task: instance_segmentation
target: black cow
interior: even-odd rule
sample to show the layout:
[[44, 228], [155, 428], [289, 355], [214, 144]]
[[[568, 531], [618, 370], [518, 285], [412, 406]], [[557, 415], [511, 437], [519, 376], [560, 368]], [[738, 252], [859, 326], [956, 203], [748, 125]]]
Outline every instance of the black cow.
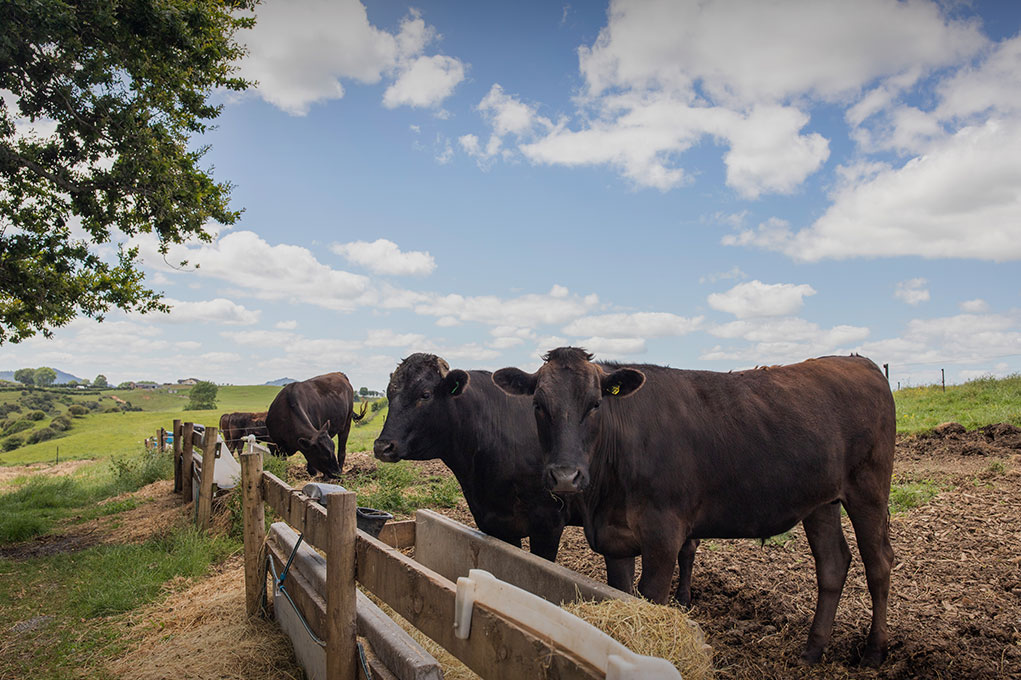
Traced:
[[229, 450], [238, 455], [242, 451], [249, 435], [255, 435], [256, 440], [266, 444], [272, 453], [277, 454], [277, 448], [268, 433], [266, 422], [267, 412], [235, 412], [222, 414], [219, 423], [219, 430]]
[[[366, 401], [359, 414], [353, 412], [353, 389], [346, 376], [338, 371], [283, 386], [271, 404], [265, 420], [269, 435], [283, 454], [288, 456], [300, 450], [306, 456], [308, 473], [314, 476], [318, 471], [328, 477], [339, 477], [346, 456], [345, 449], [352, 421], [361, 419], [367, 409]], [[337, 457], [334, 454], [333, 436], [338, 437]]]
[[[436, 355], [418, 353], [403, 360], [391, 376], [387, 391], [389, 409], [385, 424], [373, 447], [376, 458], [385, 461], [441, 459], [456, 476], [478, 527], [487, 534], [520, 547], [522, 537], [529, 536], [530, 552], [554, 561], [565, 524], [581, 525], [581, 517], [575, 502], [565, 503], [542, 488], [542, 456], [530, 405], [525, 400], [510, 398], [494, 385], [489, 371], [450, 369], [448, 363]], [[634, 559], [607, 561], [608, 571], [634, 570]]]
[[888, 646], [886, 615], [893, 553], [890, 545], [888, 506], [895, 436], [895, 405], [887, 382], [874, 363], [862, 357], [825, 357], [792, 365], [728, 373], [680, 370], [657, 366], [592, 363], [590, 354], [576, 347], [552, 350], [534, 375], [510, 367], [494, 373], [493, 380], [508, 393], [531, 396], [546, 464], [543, 478], [552, 492], [569, 497], [582, 495], [586, 537], [593, 550], [616, 558], [642, 554], [643, 571], [638, 588], [643, 595], [659, 603], [667, 602], [674, 561], [682, 564], [682, 588], [689, 587], [693, 540], [704, 538], [764, 538], [784, 532], [801, 520], [816, 562], [818, 601], [803, 660], [817, 663], [831, 634], [834, 617], [851, 558], [841, 527], [840, 508], [842, 503], [853, 524], [872, 599], [873, 617], [862, 663], [878, 666], [885, 658]]

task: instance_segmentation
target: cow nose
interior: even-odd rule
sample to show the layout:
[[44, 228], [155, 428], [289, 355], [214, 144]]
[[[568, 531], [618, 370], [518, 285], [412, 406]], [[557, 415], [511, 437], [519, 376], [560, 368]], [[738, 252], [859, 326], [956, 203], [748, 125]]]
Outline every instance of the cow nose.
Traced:
[[552, 465], [547, 468], [548, 477], [547, 482], [551, 491], [554, 493], [568, 495], [581, 492], [587, 484], [588, 479], [586, 474], [579, 468], [575, 466], [558, 466]]
[[373, 449], [375, 457], [386, 462], [392, 462], [396, 460], [396, 443], [392, 440], [376, 439], [373, 446]]

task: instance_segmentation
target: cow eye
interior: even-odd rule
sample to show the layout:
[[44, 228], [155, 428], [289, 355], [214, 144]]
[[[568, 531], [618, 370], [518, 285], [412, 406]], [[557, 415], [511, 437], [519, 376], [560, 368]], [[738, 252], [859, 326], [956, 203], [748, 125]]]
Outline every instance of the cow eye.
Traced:
[[427, 390], [422, 393], [421, 398], [423, 400], [427, 400], [432, 397], [431, 396], [431, 392]]
[[533, 405], [534, 409], [537, 414], [542, 415], [545, 411], [545, 410], [542, 405], [538, 403], [534, 403]]
[[583, 419], [587, 417], [599, 409], [599, 402], [595, 402], [588, 407], [585, 412]]

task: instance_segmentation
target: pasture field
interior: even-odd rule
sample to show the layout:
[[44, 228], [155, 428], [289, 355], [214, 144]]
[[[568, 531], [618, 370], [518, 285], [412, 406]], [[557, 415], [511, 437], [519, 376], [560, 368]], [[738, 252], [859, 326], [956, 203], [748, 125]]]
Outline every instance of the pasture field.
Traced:
[[[869, 612], [864, 579], [849, 523], [844, 526], [855, 559], [837, 617], [833, 647], [820, 667], [801, 668], [796, 661], [815, 606], [814, 571], [802, 528], [767, 541], [704, 541], [696, 559], [691, 616], [705, 628], [721, 678], [805, 678], [1010, 677], [1021, 674], [1021, 561], [1020, 507], [1015, 501], [1021, 490], [1021, 376], [998, 380], [980, 380], [953, 387], [910, 388], [896, 392], [899, 435], [890, 511], [896, 557], [890, 614], [892, 657], [878, 672], [853, 666]], [[189, 530], [190, 513], [170, 491], [168, 457], [142, 453], [141, 441], [176, 418], [215, 425], [223, 411], [264, 411], [279, 387], [220, 387], [216, 411], [183, 412], [188, 392], [103, 391], [102, 407], [76, 419], [66, 436], [0, 454], [0, 631], [0, 677], [83, 678], [144, 677], [143, 669], [160, 654], [180, 665], [174, 645], [207, 646], [204, 639], [188, 639], [207, 612], [188, 599], [215, 583], [223, 618], [212, 627], [245, 644], [244, 671], [220, 669], [194, 677], [300, 677], [278, 629], [229, 614], [243, 610], [243, 590], [221, 594], [240, 578], [238, 515], [234, 499], [220, 505], [213, 537]], [[475, 525], [452, 475], [439, 461], [380, 464], [368, 453], [386, 417], [385, 407], [351, 429], [342, 484], [359, 493], [359, 503], [407, 517], [418, 507], [431, 507], [469, 525]], [[580, 529], [568, 528], [557, 562], [602, 580], [602, 560], [588, 549]], [[297, 486], [307, 479], [300, 454], [288, 460], [267, 459], [266, 467]], [[114, 395], [144, 410], [104, 413]], [[947, 421], [961, 422], [970, 432], [932, 432], [934, 426]], [[71, 406], [62, 401], [38, 423], [51, 422]], [[97, 400], [97, 394], [69, 395], [71, 404]], [[51, 465], [57, 444], [63, 463]], [[210, 664], [227, 663], [211, 654]], [[12, 392], [0, 391], [0, 405]]]
[[969, 429], [1002, 422], [1021, 427], [1021, 375], [1015, 374], [1002, 379], [981, 378], [958, 385], [947, 386], [945, 393], [940, 385], [904, 388], [894, 392], [897, 409], [897, 432], [908, 434], [930, 430], [943, 422], [957, 422]]

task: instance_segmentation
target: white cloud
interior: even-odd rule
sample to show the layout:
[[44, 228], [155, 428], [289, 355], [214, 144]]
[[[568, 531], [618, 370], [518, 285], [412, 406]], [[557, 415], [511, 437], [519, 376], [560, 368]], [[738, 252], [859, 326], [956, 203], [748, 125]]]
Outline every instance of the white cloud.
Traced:
[[700, 359], [706, 360], [747, 362], [752, 365], [759, 365], [797, 362], [811, 357], [829, 354], [846, 353], [871, 334], [868, 328], [845, 325], [840, 325], [827, 329], [804, 319], [794, 317], [745, 319], [707, 328], [711, 335], [730, 341], [741, 340], [749, 344], [741, 346], [732, 345], [728, 346], [717, 345], [701, 354]]
[[989, 305], [984, 299], [974, 299], [960, 303], [959, 308], [964, 312], [974, 314], [980, 314], [989, 311]]
[[1021, 353], [1021, 313], [1014, 311], [1004, 314], [980, 314], [968, 313], [947, 317], [911, 320], [902, 336], [883, 339], [863, 344], [860, 350], [878, 362], [888, 362], [900, 370], [904, 366], [955, 364], [987, 364], [994, 359]]
[[283, 320], [285, 321], [280, 321], [275, 324], [274, 327], [281, 330], [292, 330], [297, 328], [297, 320]]
[[255, 310], [250, 310], [245, 307], [225, 298], [217, 298], [206, 301], [181, 301], [165, 297], [164, 302], [172, 307], [170, 314], [150, 314], [143, 317], [148, 320], [175, 323], [205, 322], [229, 325], [252, 325], [259, 321], [262, 312]]
[[415, 311], [420, 314], [439, 317], [447, 325], [460, 322], [474, 322], [498, 326], [534, 327], [538, 325], [563, 324], [588, 312], [598, 304], [598, 297], [593, 294], [585, 296], [572, 295], [562, 286], [555, 285], [548, 294], [526, 294], [514, 298], [502, 299], [496, 296], [463, 296], [459, 294], [438, 295], [415, 306]]
[[416, 251], [401, 251], [395, 242], [381, 238], [373, 242], [357, 241], [346, 243], [336, 243], [330, 246], [331, 251], [343, 256], [351, 262], [362, 266], [377, 274], [423, 276], [432, 273], [436, 266], [434, 258], [428, 252]]
[[229, 339], [234, 343], [240, 345], [267, 348], [278, 348], [286, 347], [301, 336], [287, 331], [251, 330], [246, 330], [241, 332], [221, 333], [221, 336]]
[[971, 57], [987, 44], [975, 23], [950, 20], [935, 3], [886, 0], [749, 3], [738, 0], [647, 2], [612, 1], [607, 22], [593, 45], [579, 47], [579, 68], [586, 85], [573, 126], [538, 117], [535, 107], [508, 96], [496, 84], [480, 106], [494, 134], [484, 149], [475, 135], [461, 137], [462, 147], [472, 155], [494, 159], [507, 134], [517, 135], [519, 151], [533, 162], [571, 166], [609, 165], [638, 186], [668, 190], [691, 181], [682, 154], [708, 137], [729, 148], [724, 157], [728, 185], [748, 199], [771, 193], [792, 193], [829, 158], [829, 142], [818, 133], [804, 130], [809, 125], [808, 106], [816, 102], [844, 104], [873, 82], [881, 83], [857, 112], [858, 121], [887, 104], [896, 93], [918, 82], [923, 75]]
[[632, 2], [612, 0], [607, 23], [592, 46], [579, 48], [581, 70], [592, 97], [619, 88], [635, 88], [691, 91], [697, 81], [711, 98], [727, 103], [774, 102], [805, 94], [832, 101], [853, 93], [874, 80], [895, 75], [920, 66], [932, 69], [955, 63], [958, 59], [975, 53], [985, 42], [976, 23], [948, 21], [936, 3], [861, 0], [852, 4], [839, 0], [773, 3], [749, 3], [742, 0], [693, 0], [677, 2]]
[[646, 353], [646, 343], [644, 339], [638, 338], [608, 338], [595, 336], [575, 342], [575, 345], [583, 347], [601, 359], [611, 360]]
[[147, 264], [181, 276], [211, 277], [227, 281], [243, 292], [265, 300], [286, 300], [311, 304], [338, 311], [349, 311], [362, 304], [373, 302], [377, 297], [367, 277], [333, 269], [323, 264], [306, 248], [287, 244], [271, 245], [254, 232], [237, 231], [228, 233], [209, 244], [171, 247], [168, 259], [172, 261], [186, 260], [200, 267], [183, 274], [164, 265], [162, 256], [157, 253], [155, 240], [148, 236], [136, 238], [134, 242], [142, 248]]
[[915, 278], [908, 280], [899, 282], [896, 287], [894, 296], [908, 304], [915, 306], [930, 299], [930, 293], [927, 287], [928, 281], [923, 278]]
[[707, 299], [708, 303], [712, 308], [733, 314], [740, 319], [748, 318], [791, 315], [802, 308], [805, 296], [815, 295], [816, 291], [809, 284], [766, 284], [756, 280], [738, 284], [726, 292], [710, 294]]
[[390, 329], [376, 329], [367, 331], [364, 343], [365, 347], [407, 347], [421, 344], [426, 340], [426, 336], [416, 333], [397, 333]]
[[396, 81], [384, 92], [383, 103], [386, 108], [395, 108], [399, 106], [407, 106], [425, 108], [438, 106], [444, 100], [452, 94], [454, 89], [465, 77], [464, 65], [459, 60], [446, 56], [435, 55], [419, 57], [402, 70]]
[[723, 239], [724, 245], [754, 245], [784, 253], [796, 259], [810, 261], [858, 256], [881, 257], [912, 255], [927, 257], [960, 257], [1000, 261], [1021, 259], [1021, 195], [1015, 190], [1021, 183], [1021, 121], [991, 120], [979, 126], [967, 127], [933, 145], [925, 155], [918, 156], [898, 168], [874, 164], [845, 169], [845, 182], [836, 190], [831, 207], [811, 227], [795, 232], [774, 222]]
[[628, 314], [609, 314], [583, 317], [573, 321], [562, 329], [563, 333], [572, 336], [599, 336], [604, 339], [612, 338], [619, 339], [633, 338], [676, 337], [685, 335], [701, 328], [703, 317], [688, 318], [669, 313], [657, 312], [643, 312]]
[[306, 115], [314, 103], [344, 97], [343, 80], [372, 84], [393, 76], [397, 79], [386, 91], [384, 104], [391, 108], [402, 105], [417, 106], [437, 106], [464, 77], [464, 65], [454, 57], [422, 56], [423, 51], [437, 36], [435, 29], [425, 23], [417, 11], [412, 10], [402, 22], [398, 33], [392, 34], [371, 25], [361, 0], [294, 0], [284, 3], [263, 3], [256, 11], [258, 22], [244, 37], [250, 52], [241, 62], [241, 76], [258, 81], [257, 92], [267, 101], [293, 115]]

